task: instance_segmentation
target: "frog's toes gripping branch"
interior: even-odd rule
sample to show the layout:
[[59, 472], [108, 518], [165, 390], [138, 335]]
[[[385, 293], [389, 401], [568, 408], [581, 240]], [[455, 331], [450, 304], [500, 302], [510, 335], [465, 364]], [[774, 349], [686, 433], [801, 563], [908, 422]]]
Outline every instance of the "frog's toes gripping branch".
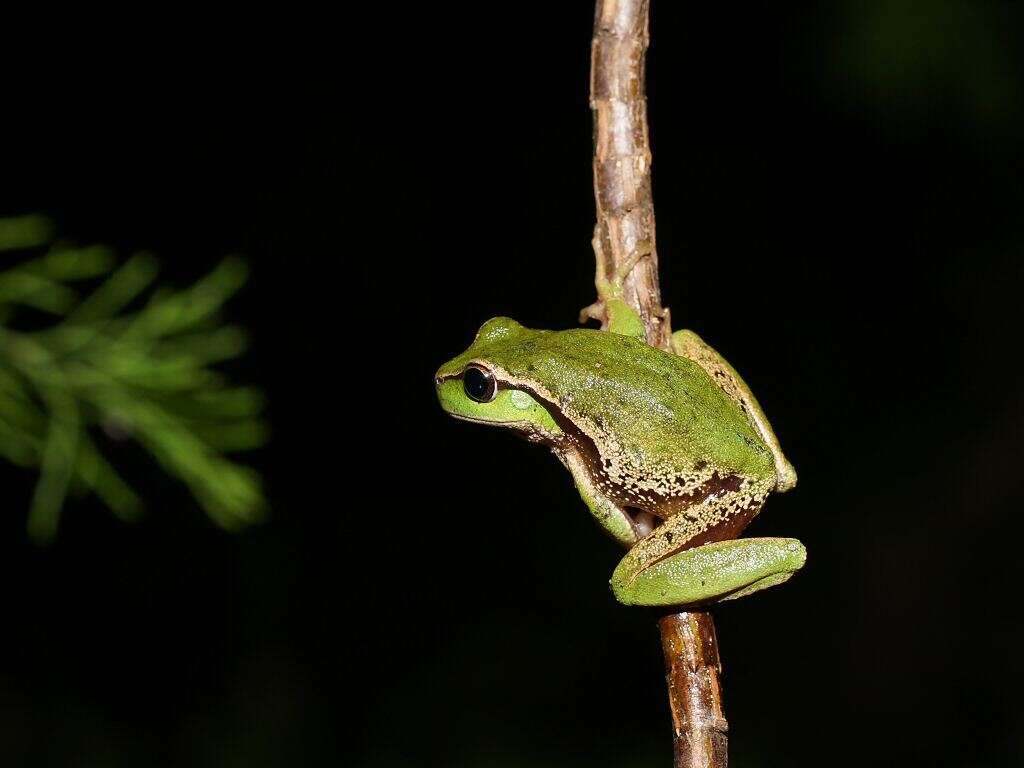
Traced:
[[734, 599], [786, 581], [803, 566], [806, 558], [805, 548], [798, 540], [786, 538], [750, 538], [711, 543], [682, 551], [644, 565], [632, 551], [623, 558], [612, 576], [611, 587], [617, 599], [625, 605], [659, 606], [688, 606]]

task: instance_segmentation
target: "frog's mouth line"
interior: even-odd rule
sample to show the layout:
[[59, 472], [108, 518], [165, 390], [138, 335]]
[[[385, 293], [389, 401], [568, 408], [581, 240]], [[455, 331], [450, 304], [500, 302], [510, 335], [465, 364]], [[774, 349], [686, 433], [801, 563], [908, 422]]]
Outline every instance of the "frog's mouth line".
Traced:
[[506, 421], [475, 418], [458, 414], [448, 411], [448, 415], [458, 420], [470, 423], [485, 425], [502, 426], [510, 426], [518, 428], [526, 429], [531, 422], [524, 420], [512, 420]]

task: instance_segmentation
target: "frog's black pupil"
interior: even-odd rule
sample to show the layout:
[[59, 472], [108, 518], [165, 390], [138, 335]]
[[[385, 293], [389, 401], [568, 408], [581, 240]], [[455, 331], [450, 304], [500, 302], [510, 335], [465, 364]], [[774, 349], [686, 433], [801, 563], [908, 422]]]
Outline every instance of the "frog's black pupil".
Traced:
[[468, 397], [479, 402], [488, 402], [493, 399], [495, 391], [495, 383], [493, 377], [488, 373], [478, 368], [472, 367], [466, 369], [463, 377], [464, 389]]

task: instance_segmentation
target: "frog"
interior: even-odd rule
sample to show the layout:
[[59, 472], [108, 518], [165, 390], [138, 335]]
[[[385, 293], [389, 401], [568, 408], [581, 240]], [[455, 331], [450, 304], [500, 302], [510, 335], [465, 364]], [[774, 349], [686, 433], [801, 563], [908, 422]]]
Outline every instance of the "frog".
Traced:
[[[652, 347], [644, 339], [644, 323], [610, 282], [598, 283], [604, 291], [598, 308], [607, 321], [606, 329], [532, 330], [507, 317], [493, 317], [480, 327], [470, 347], [438, 368], [434, 383], [441, 408], [457, 420], [503, 428], [549, 448], [570, 473], [580, 497], [598, 525], [627, 550], [612, 573], [609, 587], [620, 604], [684, 609], [699, 608], [742, 597], [785, 582], [805, 564], [806, 550], [798, 539], [777, 537], [739, 538], [742, 531], [759, 512], [769, 494], [793, 489], [798, 479], [760, 405], [735, 368], [690, 329], [671, 334], [671, 350]], [[582, 314], [597, 315], [594, 305]]]

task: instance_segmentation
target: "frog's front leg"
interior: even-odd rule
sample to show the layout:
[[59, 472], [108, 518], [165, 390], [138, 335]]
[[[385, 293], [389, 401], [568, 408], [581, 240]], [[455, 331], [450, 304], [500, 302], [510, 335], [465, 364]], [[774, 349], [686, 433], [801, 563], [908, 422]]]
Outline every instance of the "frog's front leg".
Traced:
[[667, 521], [636, 544], [619, 563], [612, 576], [611, 587], [617, 599], [627, 605], [662, 606], [684, 606], [704, 604], [737, 598], [784, 582], [803, 566], [807, 554], [799, 540], [784, 538], [755, 538], [721, 541], [685, 549], [686, 537], [680, 536], [693, 522], [681, 515]]
[[596, 521], [606, 533], [626, 547], [632, 547], [643, 533], [625, 511], [606, 496], [594, 485], [586, 468], [585, 459], [576, 451], [569, 451], [559, 455], [560, 459], [571, 472], [581, 497]]

